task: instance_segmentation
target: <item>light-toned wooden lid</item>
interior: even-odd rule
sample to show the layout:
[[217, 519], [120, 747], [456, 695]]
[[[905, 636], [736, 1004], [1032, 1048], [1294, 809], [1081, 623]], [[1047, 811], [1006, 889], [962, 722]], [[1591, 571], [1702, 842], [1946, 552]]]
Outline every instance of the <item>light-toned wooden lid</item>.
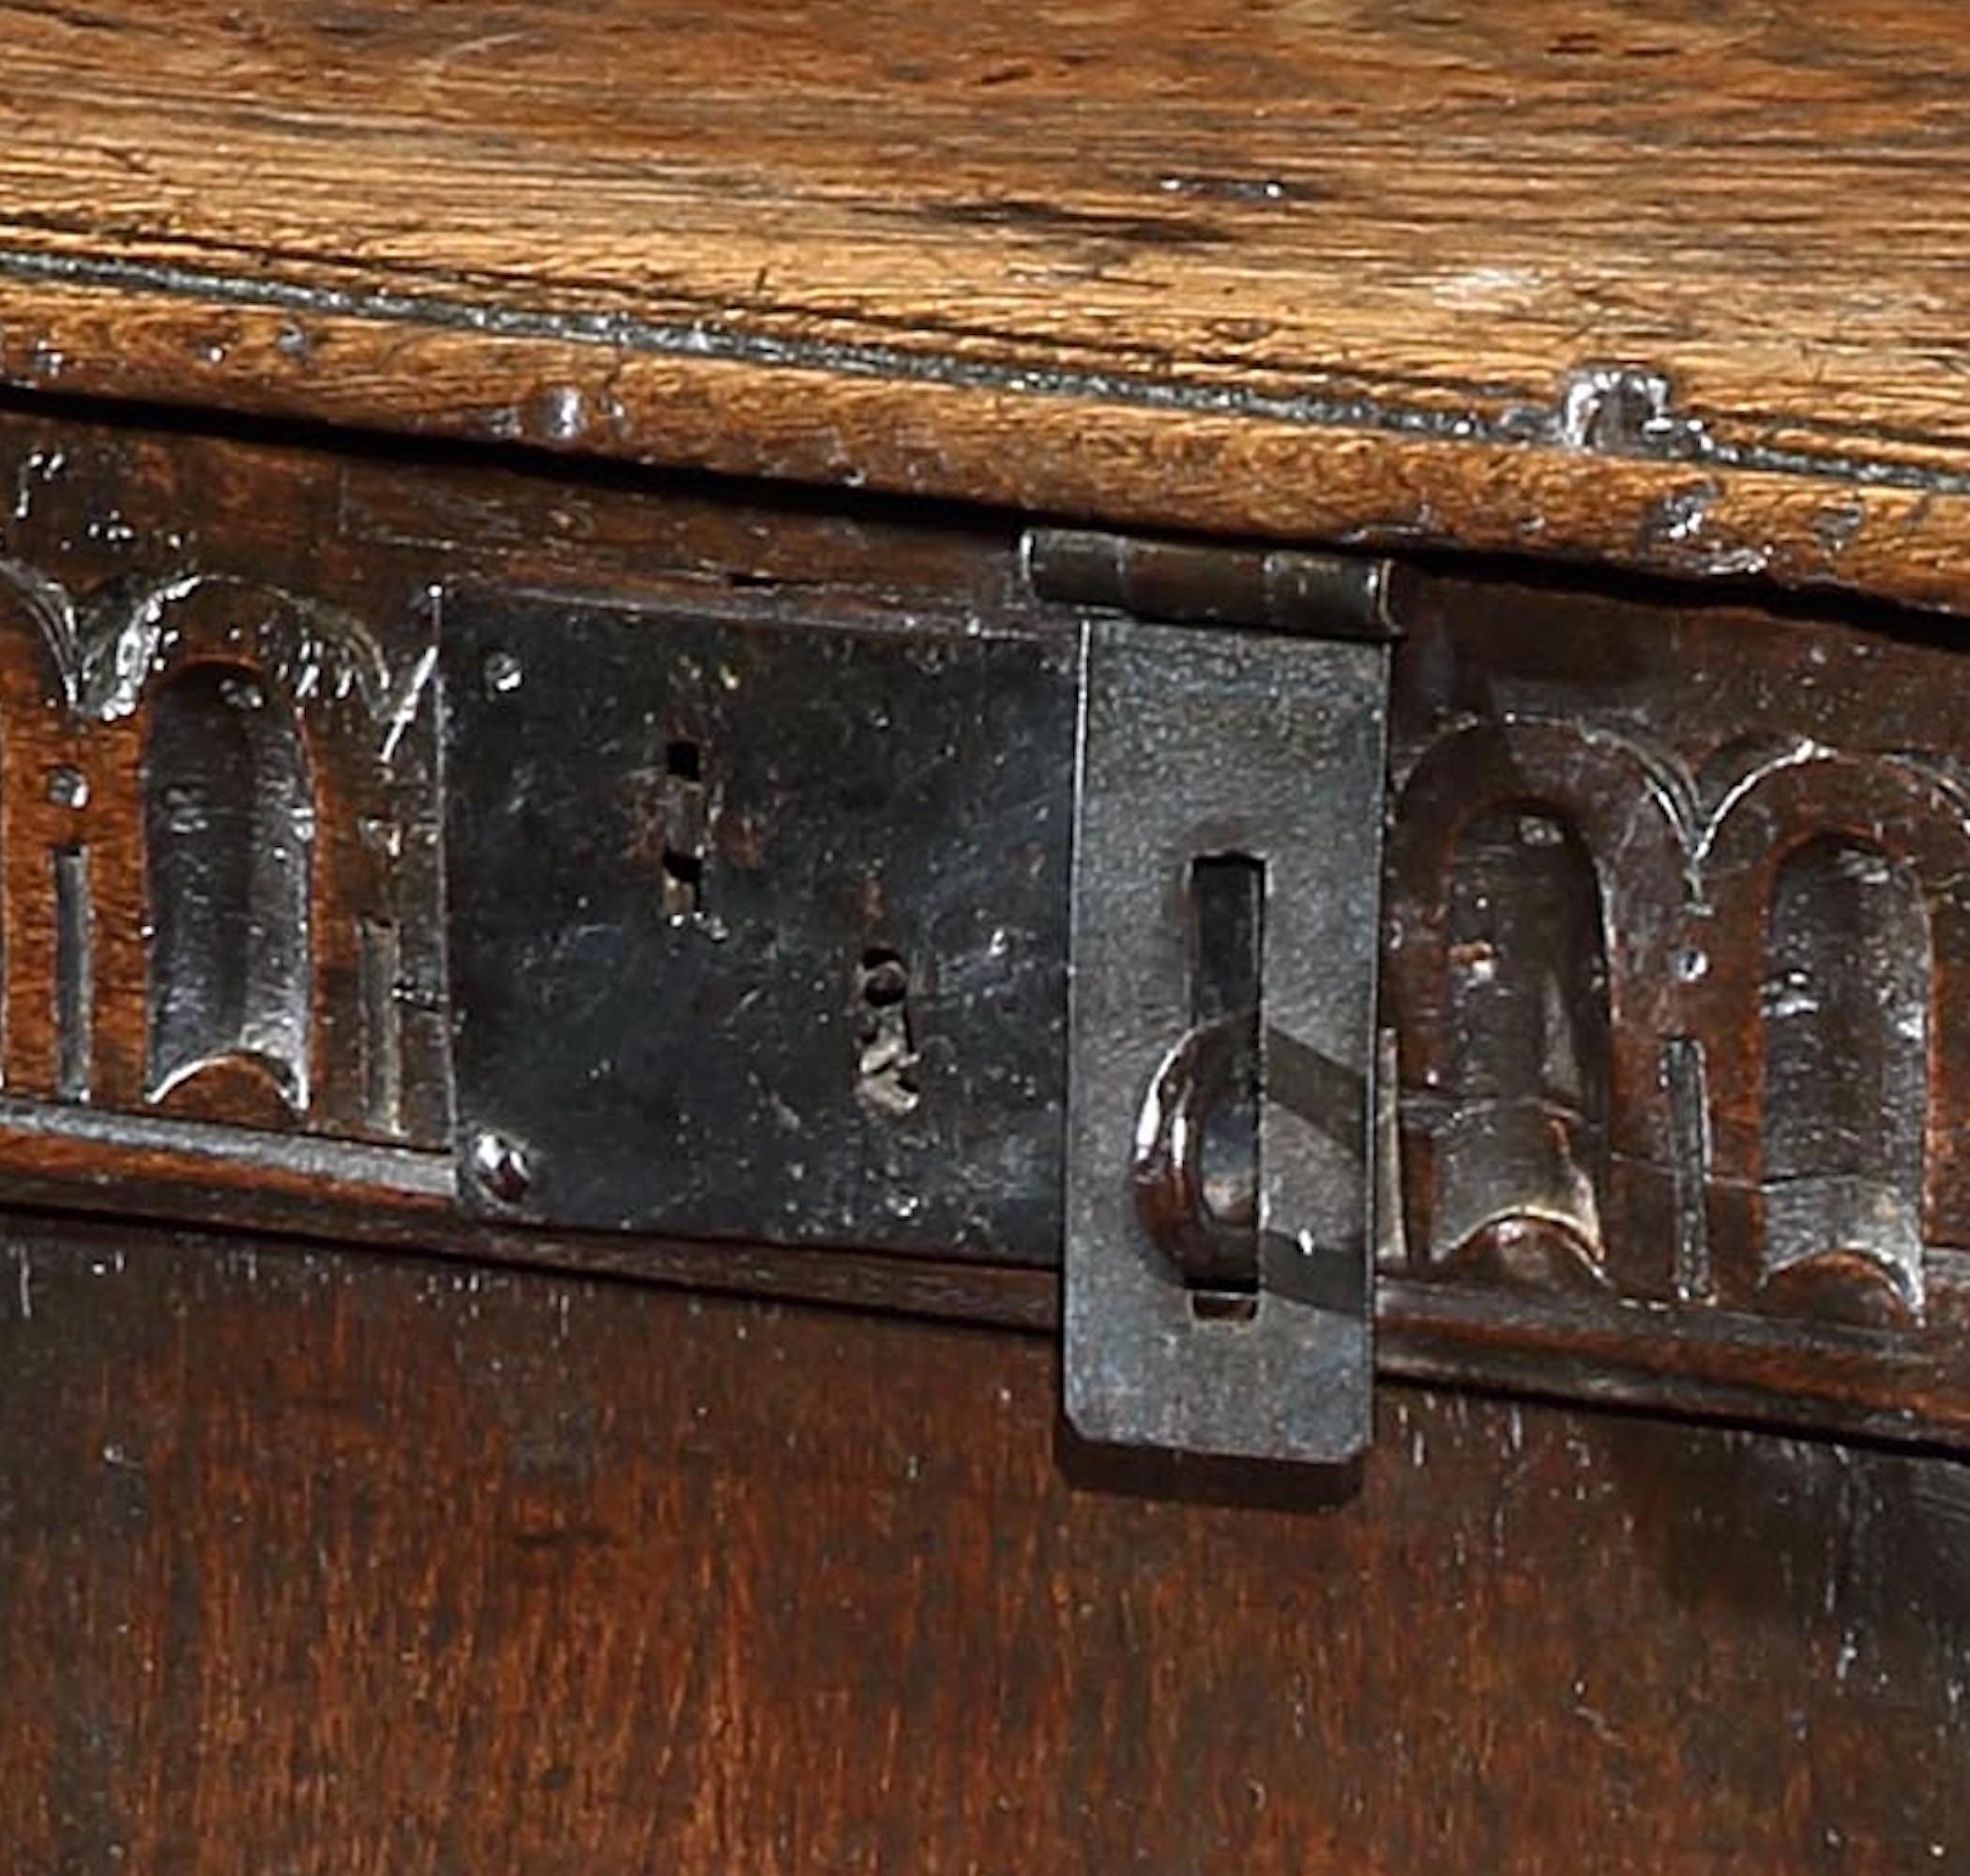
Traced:
[[0, 372], [12, 384], [535, 443], [611, 456], [1006, 503], [1137, 525], [1584, 556], [1673, 572], [1826, 582], [1933, 604], [1970, 597], [1970, 30], [1959, 0], [1681, 5], [999, 0], [712, 7], [667, 1], [76, 0], [0, 20]]

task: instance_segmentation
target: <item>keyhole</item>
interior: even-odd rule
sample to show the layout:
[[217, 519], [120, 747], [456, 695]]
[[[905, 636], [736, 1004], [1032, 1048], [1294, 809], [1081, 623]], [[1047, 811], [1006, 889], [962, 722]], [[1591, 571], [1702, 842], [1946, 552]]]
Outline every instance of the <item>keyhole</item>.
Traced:
[[913, 1111], [921, 1097], [915, 1072], [917, 1061], [909, 1006], [910, 976], [902, 954], [887, 946], [871, 946], [863, 955], [858, 973], [858, 1006], [856, 1025], [858, 1092], [863, 1101], [879, 1113], [897, 1118]]
[[703, 915], [706, 810], [701, 746], [691, 740], [674, 739], [665, 746], [662, 794], [662, 901], [665, 914], [674, 920], [693, 919]]

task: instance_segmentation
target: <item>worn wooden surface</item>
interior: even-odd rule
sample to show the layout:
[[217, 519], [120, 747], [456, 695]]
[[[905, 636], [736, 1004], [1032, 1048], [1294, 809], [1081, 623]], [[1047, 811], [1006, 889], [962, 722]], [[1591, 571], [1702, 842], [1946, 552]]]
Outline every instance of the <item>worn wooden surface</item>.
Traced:
[[[1965, 1102], [1963, 740], [1952, 704], [1962, 658], [1946, 628], [1695, 603], [1687, 589], [1575, 592], [1402, 567], [1386, 592], [1397, 624], [1384, 1000], [1402, 1086], [1387, 1160], [1406, 1196], [1384, 1241], [1376, 1292], [1382, 1371], [1960, 1445], [1970, 1443], [1970, 1203], [1958, 1144]], [[651, 474], [174, 433], [23, 401], [0, 427], [0, 943], [8, 966], [0, 1045], [0, 1197], [20, 1203], [238, 1224], [499, 1261], [1041, 1327], [1055, 1319], [1049, 1246], [993, 1274], [922, 1240], [910, 1254], [569, 1233], [466, 1218], [455, 1196], [430, 655], [448, 593], [472, 587], [641, 605], [655, 658], [670, 620], [1012, 634], [1071, 633], [1081, 614], [1031, 591], [1010, 518], [833, 497], [798, 503]]]
[[1054, 1361], [1043, 1342], [627, 1288], [23, 1224], [0, 1251], [0, 1829], [11, 1871], [345, 1872], [958, 1870], [1481, 1872], [1960, 1869], [1970, 1856], [1966, 1475], [1948, 1461], [1392, 1390], [1359, 1497], [1324, 1507], [1304, 1482], [1226, 1490], [1114, 1476], [1056, 1444]]
[[[1822, 1380], [1841, 1391], [1917, 1323], [1933, 1354], [1962, 1347], [1970, 1209], [1961, 1142], [1970, 1089], [1970, 1022], [1962, 1006], [1970, 837], [1961, 795], [1960, 655], [1947, 630], [1872, 629], [1639, 595], [1593, 596], [1398, 573], [1389, 605], [1405, 634], [1394, 659], [1383, 1012], [1397, 1039], [1403, 1221], [1383, 1250], [1384, 1278], [1421, 1278], [1438, 1299], [1514, 1296], [1526, 1313], [1551, 1309], [1552, 1355], [1576, 1337], [1644, 1340], [1692, 1383], [1715, 1337], [1756, 1318], [1740, 1373], [1777, 1382], [1795, 1324], [1811, 1323]], [[1889, 1390], [1906, 1406], [1931, 1390], [1906, 1369]]]
[[1803, 8], [1394, 4], [791, 6], [737, 13], [656, 1], [187, 1], [165, 15], [137, 0], [0, 5], [0, 373], [10, 381], [347, 420], [1216, 529], [1435, 542], [1851, 585], [1941, 603], [1970, 597], [1964, 189], [1970, 182], [1970, 50], [1954, 0], [1856, 0]]

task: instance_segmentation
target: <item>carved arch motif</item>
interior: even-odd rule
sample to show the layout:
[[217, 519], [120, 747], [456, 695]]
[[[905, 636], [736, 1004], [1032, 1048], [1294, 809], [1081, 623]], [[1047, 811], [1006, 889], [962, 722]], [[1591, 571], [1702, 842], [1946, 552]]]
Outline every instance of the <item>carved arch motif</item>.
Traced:
[[[1970, 1115], [1970, 806], [1950, 776], [1917, 757], [1848, 754], [1803, 740], [1722, 753], [1699, 777], [1632, 738], [1583, 723], [1505, 718], [1453, 727], [1427, 748], [1402, 787], [1391, 840], [1389, 1002], [1399, 1031], [1411, 1233], [1425, 1269], [1460, 1267], [1502, 1227], [1560, 1229], [1583, 1264], [1610, 1257], [1597, 1220], [1618, 1215], [1625, 1244], [1675, 1246], [1673, 1284], [1658, 1260], [1608, 1273], [1623, 1294], [1681, 1296], [1870, 1321], [1920, 1320], [1925, 1243], [1970, 1243], [1970, 1171], [1952, 1116]], [[1543, 1121], [1554, 1155], [1575, 1169], [1595, 1143], [1591, 1105], [1555, 1101], [1540, 1063], [1555, 1033], [1597, 1034], [1603, 1013], [1594, 1005], [1581, 918], [1560, 918], [1554, 904], [1584, 890], [1498, 863], [1495, 840], [1513, 815], [1538, 839], [1578, 842], [1599, 896], [1607, 1037], [1607, 1151], [1588, 1204], [1557, 1205], [1536, 1130]], [[1459, 979], [1478, 966], [1491, 986], [1539, 977], [1571, 993], [1571, 1019], [1520, 988], [1517, 1023], [1493, 1021]], [[1493, 930], [1475, 948], [1457, 909], [1477, 878]], [[1510, 914], [1502, 900], [1544, 894], [1544, 912]], [[1744, 931], [1765, 933], [1764, 944], [1711, 942]], [[1802, 977], [1802, 998], [1785, 1001], [1787, 973]], [[1497, 956], [1500, 931], [1524, 955]]]
[[[9, 992], [6, 1075], [28, 1091], [231, 1119], [253, 1102], [239, 1075], [270, 1077], [285, 1108], [262, 1122], [391, 1136], [398, 1126], [395, 864], [403, 835], [394, 763], [433, 668], [431, 650], [396, 671], [366, 624], [343, 609], [256, 582], [205, 571], [114, 582], [81, 598], [34, 567], [0, 559], [0, 696], [51, 707], [9, 713], [7, 943], [66, 918], [85, 928], [93, 1036], [82, 1045], [87, 1070], [79, 1088], [65, 1085], [51, 1065], [67, 1049]], [[273, 819], [208, 814], [206, 834], [173, 840], [191, 810], [186, 792], [202, 759], [219, 785], [267, 792]], [[144, 828], [160, 852], [77, 867], [75, 856]], [[53, 907], [40, 873], [49, 853], [68, 855], [68, 895]], [[280, 868], [302, 865], [317, 890], [276, 889]], [[15, 982], [52, 981], [55, 959], [28, 958]], [[200, 891], [218, 883], [220, 916], [188, 917]], [[222, 701], [258, 698], [252, 729]], [[91, 882], [82, 912], [68, 910], [77, 877]]]
[[[1970, 928], [1962, 889], [1970, 875], [1970, 812], [1952, 780], [1909, 756], [1856, 756], [1803, 741], [1754, 764], [1720, 793], [1698, 845], [1709, 915], [1724, 930], [1740, 921], [1766, 935], [1755, 981], [1748, 963], [1718, 984], [1719, 1000], [1759, 1016], [1737, 1024], [1741, 1042], [1719, 1067], [1720, 1112], [1757, 1119], [1718, 1127], [1718, 1172], [1765, 1195], [1760, 1245], [1739, 1283], [1774, 1294], [1827, 1288], [1829, 1273], [1847, 1272], [1838, 1314], [1921, 1316], [1924, 1242], [1965, 1243], [1970, 1202], [1956, 1117], [1970, 1114]], [[1861, 1112], [1887, 1100], [1914, 1124], [1899, 1145], [1885, 1131], [1866, 1140]], [[1788, 1076], [1796, 1056], [1826, 1064], [1818, 1077]], [[1772, 1101], [1774, 1072], [1785, 1077], [1781, 1100]]]
[[1427, 1169], [1411, 1186], [1427, 1193], [1413, 1233], [1427, 1266], [1485, 1265], [1539, 1283], [1598, 1281], [1607, 1273], [1604, 1217], [1619, 1165], [1666, 1152], [1670, 1118], [1653, 1051], [1637, 1051], [1632, 1039], [1652, 1030], [1671, 959], [1664, 920], [1690, 894], [1686, 853], [1692, 788], [1674, 760], [1639, 742], [1570, 722], [1523, 718], [1465, 725], [1437, 740], [1410, 772], [1400, 794], [1390, 848], [1391, 948], [1387, 976], [1405, 1090], [1404, 1155]]

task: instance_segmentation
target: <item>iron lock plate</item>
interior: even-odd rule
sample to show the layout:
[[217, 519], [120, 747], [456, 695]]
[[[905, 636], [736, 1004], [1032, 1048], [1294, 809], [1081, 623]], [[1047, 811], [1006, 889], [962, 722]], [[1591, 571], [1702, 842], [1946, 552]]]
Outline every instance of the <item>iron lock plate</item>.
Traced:
[[484, 1216], [543, 1225], [1065, 1264], [1068, 1413], [1089, 1437], [1207, 1452], [1341, 1460], [1367, 1440], [1372, 1023], [1387, 648], [1379, 643], [1066, 616], [1021, 636], [751, 622], [472, 592], [447, 602], [444, 643], [447, 925], [461, 1201]]
[[752, 624], [470, 594], [447, 606], [445, 643], [448, 936], [462, 1194], [477, 1210], [538, 1223], [776, 1243], [856, 1245], [1045, 1263], [1057, 1256], [1061, 1218], [1068, 901], [1077, 649], [1071, 635], [1015, 641]]

